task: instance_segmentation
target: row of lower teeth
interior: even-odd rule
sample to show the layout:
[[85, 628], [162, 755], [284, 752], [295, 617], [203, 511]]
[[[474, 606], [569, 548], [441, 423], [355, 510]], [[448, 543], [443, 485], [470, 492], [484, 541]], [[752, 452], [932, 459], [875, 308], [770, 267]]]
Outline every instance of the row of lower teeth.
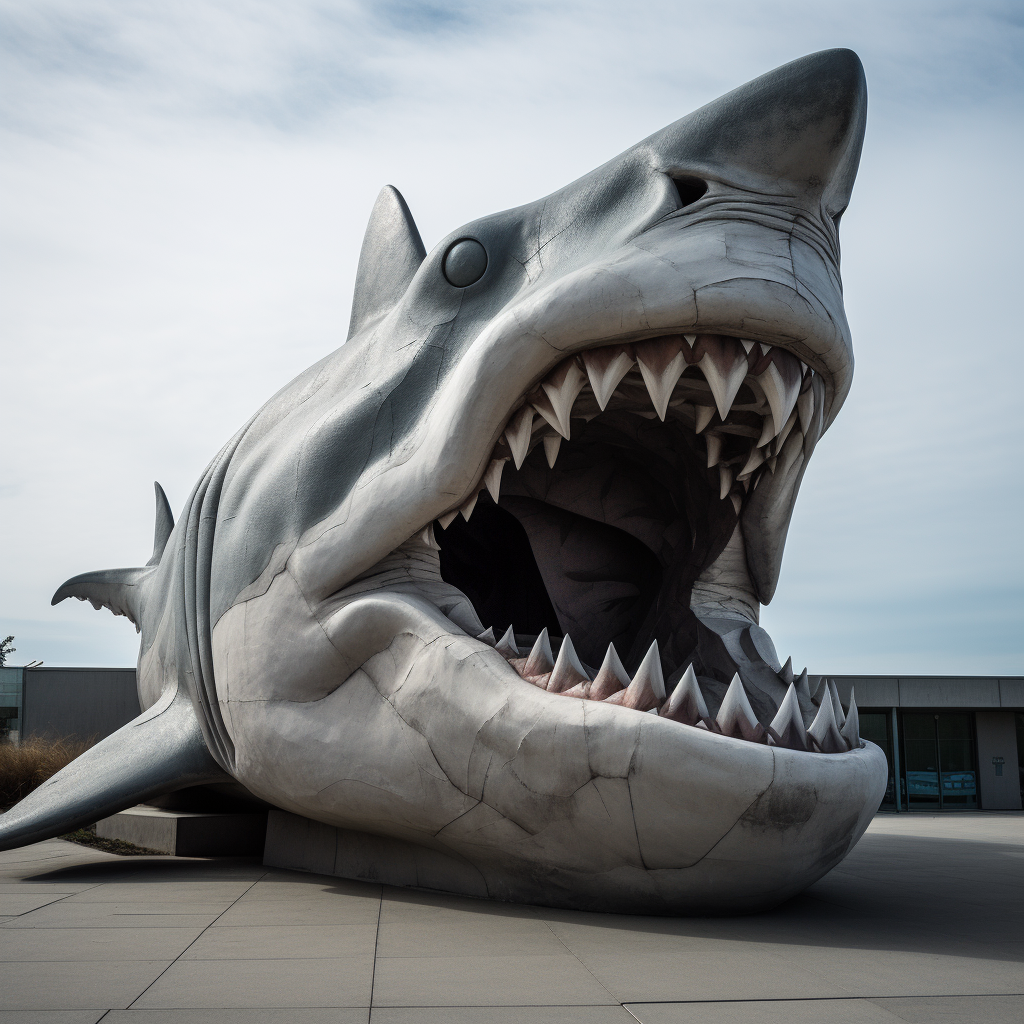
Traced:
[[[644, 417], [678, 418], [706, 437], [708, 470], [718, 467], [720, 498], [725, 499], [738, 482], [746, 490], [757, 486], [765, 471], [773, 473], [779, 452], [793, 431], [807, 435], [816, 410], [811, 383], [814, 372], [792, 354], [775, 346], [718, 335], [668, 335], [633, 344], [622, 344], [587, 350], [558, 364], [512, 415], [479, 484], [463, 505], [438, 518], [445, 529], [460, 511], [468, 521], [482, 489], [486, 488], [495, 502], [499, 500], [501, 475], [506, 461], [512, 460], [517, 470], [535, 445], [542, 442], [549, 467], [554, 467], [562, 439], [569, 439], [574, 405], [585, 420], [618, 406]], [[726, 444], [732, 437], [747, 438], [752, 443], [739, 454], [725, 455]], [[754, 397], [753, 404], [735, 401], [745, 383]], [[642, 410], [643, 388], [653, 406], [653, 412]], [[719, 423], [711, 426], [717, 412]]]
[[[667, 694], [657, 641], [655, 639], [632, 679], [625, 670], [613, 644], [609, 644], [604, 660], [593, 679], [578, 657], [568, 634], [560, 643], [557, 658], [553, 656], [548, 630], [544, 628], [526, 656], [519, 649], [511, 626], [499, 641], [490, 628], [478, 637], [502, 655], [524, 680], [551, 693], [610, 704], [654, 714], [678, 723], [746, 741], [820, 753], [839, 753], [860, 747], [859, 716], [852, 689], [848, 708], [843, 707], [834, 681], [821, 679], [814, 694], [810, 695], [806, 668], [798, 680], [794, 680], [789, 660], [779, 678], [789, 678], [789, 688], [771, 723], [765, 727], [757, 720], [738, 672], [734, 675], [716, 716], [711, 717], [692, 665], [688, 666], [671, 694]], [[819, 709], [811, 725], [805, 727], [798, 700], [802, 691]]]

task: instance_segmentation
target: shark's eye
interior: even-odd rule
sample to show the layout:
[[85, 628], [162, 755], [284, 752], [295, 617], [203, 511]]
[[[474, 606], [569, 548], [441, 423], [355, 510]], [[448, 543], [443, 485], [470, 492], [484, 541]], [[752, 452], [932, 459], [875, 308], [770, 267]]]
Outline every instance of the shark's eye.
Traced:
[[443, 260], [443, 271], [446, 278], [452, 285], [462, 288], [473, 284], [483, 276], [488, 260], [485, 248], [478, 240], [470, 238], [456, 240], [449, 248]]
[[708, 189], [708, 184], [704, 180], [693, 177], [679, 177], [673, 179], [680, 199], [681, 208], [691, 205], [704, 196]]

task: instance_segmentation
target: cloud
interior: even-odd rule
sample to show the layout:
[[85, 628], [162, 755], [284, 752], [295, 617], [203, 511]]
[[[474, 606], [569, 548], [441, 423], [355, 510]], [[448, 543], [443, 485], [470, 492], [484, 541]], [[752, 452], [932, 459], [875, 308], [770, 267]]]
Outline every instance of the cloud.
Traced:
[[1018, 273], [1022, 15], [1013, 3], [656, 2], [381, 3], [37, 0], [0, 3], [2, 184], [9, 197], [3, 229], [5, 471], [0, 494], [5, 550], [0, 576], [0, 621], [30, 622], [20, 655], [85, 663], [133, 661], [137, 640], [131, 627], [77, 604], [48, 608], [49, 595], [64, 578], [86, 569], [133, 562], [149, 553], [154, 475], [179, 509], [207, 460], [267, 396], [343, 340], [361, 232], [378, 188], [390, 180], [406, 193], [428, 244], [469, 219], [543, 196], [683, 114], [778, 64], [824, 46], [851, 45], [866, 63], [871, 99], [867, 145], [853, 203], [843, 223], [844, 277], [858, 360], [853, 394], [810, 465], [794, 519], [778, 596], [764, 618], [777, 642], [818, 671], [1020, 671], [1024, 662], [1019, 454], [1024, 433], [1016, 383], [1023, 369], [1015, 305]]

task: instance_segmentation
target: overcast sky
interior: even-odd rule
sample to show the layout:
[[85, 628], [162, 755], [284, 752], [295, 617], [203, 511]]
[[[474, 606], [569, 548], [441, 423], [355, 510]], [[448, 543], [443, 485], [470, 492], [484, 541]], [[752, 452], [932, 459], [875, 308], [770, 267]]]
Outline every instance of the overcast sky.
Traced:
[[819, 445], [802, 484], [776, 599], [762, 616], [782, 655], [816, 672], [1003, 674], [1024, 672], [1024, 359], [1020, 326], [1023, 13], [1019, 2], [633, 1], [410, 2], [5, 0], [1, 5], [2, 361], [0, 365], [0, 635], [16, 634], [16, 663], [134, 665], [138, 641], [131, 624], [77, 602], [48, 606], [57, 585], [83, 570], [145, 563], [152, 543], [152, 479], [160, 479], [177, 514], [210, 457], [269, 395], [344, 339], [362, 230], [379, 187], [393, 182], [409, 200], [428, 248], [464, 221], [542, 197], [724, 91], [810, 51], [841, 45], [856, 49], [866, 66], [870, 95], [867, 140], [853, 203], [843, 220], [843, 272], [857, 360], [853, 391], [835, 425]]

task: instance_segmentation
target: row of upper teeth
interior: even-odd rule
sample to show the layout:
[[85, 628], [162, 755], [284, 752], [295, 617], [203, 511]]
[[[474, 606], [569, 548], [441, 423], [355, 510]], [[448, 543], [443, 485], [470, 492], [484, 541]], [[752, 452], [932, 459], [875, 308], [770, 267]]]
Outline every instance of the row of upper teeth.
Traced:
[[[574, 409], [582, 395], [586, 399], [576, 409], [576, 416], [589, 420], [612, 405], [649, 418], [672, 416], [689, 424], [706, 438], [708, 470], [718, 468], [720, 496], [723, 500], [738, 482], [747, 491], [763, 477], [762, 466], [774, 474], [777, 455], [795, 428], [806, 436], [814, 419], [815, 403], [811, 382], [813, 371], [792, 354], [776, 346], [718, 335], [669, 335], [633, 344], [620, 344], [589, 350], [561, 361], [512, 414], [479, 483], [463, 505], [438, 518], [445, 529], [460, 511], [468, 521], [482, 489], [486, 488], [495, 502], [499, 500], [501, 475], [506, 461], [512, 460], [518, 470], [533, 447], [542, 443], [549, 466], [554, 467], [562, 439], [569, 439]], [[745, 453], [723, 458], [723, 448], [729, 436], [747, 436], [752, 442]], [[760, 416], [760, 428], [728, 419], [733, 410]], [[741, 387], [746, 381], [755, 399], [752, 405], [735, 404]], [[646, 410], [638, 399], [644, 386], [654, 411]], [[682, 376], [689, 366], [700, 372]], [[708, 430], [717, 413], [720, 422]]]
[[[519, 650], [512, 627], [497, 641], [491, 627], [478, 637], [502, 655], [524, 680], [551, 693], [611, 704], [655, 714], [672, 721], [735, 738], [810, 752], [839, 753], [860, 747], [859, 716], [852, 689], [848, 707], [842, 705], [834, 680], [821, 679], [812, 696], [806, 670], [795, 680], [790, 658], [778, 676], [789, 688], [771, 723], [765, 727], [757, 720], [738, 672], [734, 675], [716, 717], [711, 717], [692, 666], [688, 666], [669, 696], [666, 692], [658, 645], [655, 639], [632, 679], [625, 670], [613, 644], [609, 644], [604, 661], [593, 678], [578, 657], [568, 634], [564, 637], [554, 658], [547, 629], [542, 630], [527, 655]], [[805, 727], [798, 700], [801, 693], [819, 707], [811, 726]]]

